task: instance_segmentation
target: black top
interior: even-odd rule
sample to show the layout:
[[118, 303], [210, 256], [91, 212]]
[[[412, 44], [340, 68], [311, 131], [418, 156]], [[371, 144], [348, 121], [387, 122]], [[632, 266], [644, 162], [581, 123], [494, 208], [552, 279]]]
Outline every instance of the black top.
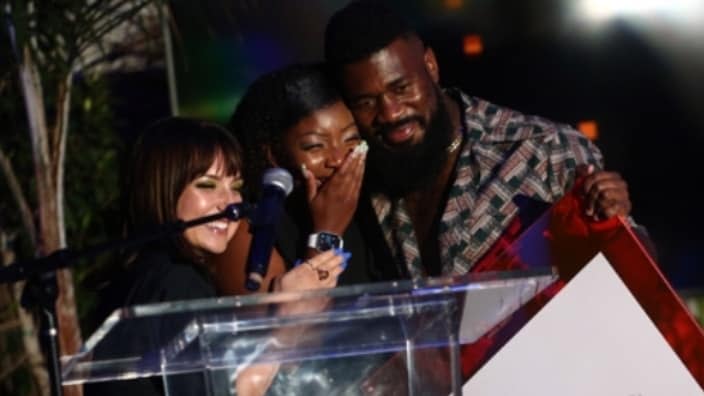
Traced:
[[131, 284], [124, 306], [170, 301], [186, 300], [216, 297], [216, 291], [213, 283], [205, 269], [174, 254], [170, 254], [162, 249], [149, 249], [140, 253], [136, 260], [132, 263], [130, 272]]
[[[342, 236], [345, 250], [352, 253], [346, 269], [342, 273], [337, 281], [339, 286], [400, 279], [402, 273], [395, 267], [389, 250], [386, 244], [368, 199], [360, 197], [359, 204], [352, 221]], [[294, 191], [286, 202], [284, 214], [276, 229], [276, 248], [282, 256], [288, 269], [292, 267], [296, 260], [306, 256], [308, 236], [312, 233], [312, 223], [307, 203], [301, 193]]]
[[[102, 311], [108, 314], [118, 307], [161, 302], [216, 297], [216, 290], [207, 273], [189, 261], [169, 253], [166, 249], [150, 248], [140, 253], [126, 276], [112, 283], [106, 294], [106, 307]], [[346, 285], [400, 279], [403, 273], [394, 264], [368, 199], [361, 198], [353, 220], [343, 235], [345, 250], [352, 253], [348, 266], [339, 279], [338, 285]], [[312, 228], [309, 212], [304, 197], [294, 194], [287, 199], [285, 213], [277, 227], [276, 245], [289, 269], [298, 258], [305, 257], [307, 240]], [[111, 339], [119, 340], [120, 345], [99, 344], [94, 355], [99, 358], [101, 353], [119, 348], [123, 355], [131, 348], [143, 349], [148, 344], [153, 351], [158, 352], [158, 341], [176, 336], [185, 323], [174, 320], [164, 319], [157, 325], [137, 329], [133, 328], [126, 330], [125, 336]], [[141, 379], [103, 382], [84, 385], [86, 396], [137, 395], [163, 395], [164, 391], [161, 376]], [[178, 390], [184, 394], [201, 394], [205, 386], [202, 375], [198, 374], [171, 377], [170, 381], [178, 380]]]
[[[116, 305], [112, 309], [123, 306], [216, 297], [215, 288], [208, 275], [194, 264], [162, 249], [149, 248], [141, 252], [131, 266], [126, 276], [111, 285], [108, 295]], [[170, 318], [166, 316], [158, 324], [153, 321], [143, 322], [135, 321], [128, 327], [116, 327], [109, 340], [99, 343], [95, 349], [94, 355], [97, 360], [116, 356], [113, 351], [117, 351], [121, 357], [128, 356], [129, 351], [148, 351], [143, 360], [157, 359], [163, 340], [172, 339], [185, 327], [186, 321], [178, 317]], [[115, 395], [164, 395], [162, 378], [158, 376], [149, 378], [91, 383], [84, 386], [86, 395], [108, 396]], [[171, 376], [170, 381], [175, 381], [180, 391], [187, 391], [183, 394], [201, 394], [204, 388], [203, 376], [199, 374]], [[115, 296], [122, 295], [121, 299]]]

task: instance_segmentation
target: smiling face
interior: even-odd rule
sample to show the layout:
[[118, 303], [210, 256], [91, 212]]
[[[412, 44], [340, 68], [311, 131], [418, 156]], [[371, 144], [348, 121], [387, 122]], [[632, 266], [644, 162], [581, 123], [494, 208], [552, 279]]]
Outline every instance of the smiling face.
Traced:
[[429, 125], [438, 108], [438, 67], [432, 50], [424, 48], [422, 42], [414, 37], [408, 38], [402, 37], [396, 39], [392, 43], [364, 59], [344, 66], [341, 75], [345, 97], [364, 137], [368, 139], [375, 139], [389, 149], [397, 149], [416, 145], [424, 139]]
[[283, 142], [283, 148], [291, 166], [298, 170], [302, 164], [314, 175], [320, 184], [324, 184], [328, 179], [342, 163], [344, 159], [360, 142], [361, 138], [351, 113], [341, 100], [316, 111], [302, 119], [289, 129], [285, 131]]
[[[180, 220], [187, 221], [202, 217], [219, 213], [229, 204], [242, 202], [241, 189], [243, 184], [240, 174], [227, 176], [222, 155], [218, 155], [206, 172], [190, 182], [180, 194], [177, 202], [176, 215]], [[193, 250], [211, 254], [223, 253], [238, 227], [239, 222], [224, 218], [207, 224], [188, 228], [183, 234], [186, 244]]]

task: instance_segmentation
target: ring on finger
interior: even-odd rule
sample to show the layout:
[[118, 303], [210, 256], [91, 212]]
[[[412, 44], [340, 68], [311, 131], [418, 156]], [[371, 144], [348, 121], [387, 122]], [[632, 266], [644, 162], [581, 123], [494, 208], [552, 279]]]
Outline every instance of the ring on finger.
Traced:
[[329, 272], [326, 270], [317, 270], [318, 278], [321, 281], [326, 280], [329, 276]]

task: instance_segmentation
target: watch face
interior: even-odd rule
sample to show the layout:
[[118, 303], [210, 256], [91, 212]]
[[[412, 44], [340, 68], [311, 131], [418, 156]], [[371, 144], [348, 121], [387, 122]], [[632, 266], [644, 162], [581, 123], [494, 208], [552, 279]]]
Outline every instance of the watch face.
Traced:
[[331, 249], [340, 247], [340, 238], [336, 235], [322, 232], [318, 234], [317, 249], [321, 251], [326, 251]]

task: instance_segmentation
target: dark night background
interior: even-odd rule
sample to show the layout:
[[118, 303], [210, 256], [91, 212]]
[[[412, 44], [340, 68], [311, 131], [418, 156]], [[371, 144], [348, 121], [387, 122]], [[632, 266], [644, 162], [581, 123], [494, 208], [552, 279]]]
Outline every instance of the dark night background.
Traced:
[[[576, 125], [583, 120], [596, 120], [600, 134], [595, 142], [605, 155], [607, 168], [621, 173], [629, 183], [635, 220], [647, 227], [658, 248], [660, 264], [675, 287], [681, 290], [704, 288], [704, 253], [697, 164], [703, 153], [704, 121], [700, 103], [704, 103], [704, 47], [701, 42], [704, 8], [696, 1], [573, 1], [539, 0], [528, 2], [502, 0], [484, 1], [388, 1], [406, 16], [437, 53], [443, 86], [461, 86], [467, 93], [525, 112]], [[261, 73], [291, 62], [320, 60], [322, 56], [322, 36], [327, 18], [346, 1], [238, 1], [175, 2], [173, 8], [176, 24], [174, 65], [176, 69], [180, 113], [225, 121], [248, 83]], [[119, 127], [127, 139], [152, 120], [169, 112], [165, 70], [157, 69], [113, 77], [113, 89], [118, 98], [118, 119], [128, 120]], [[463, 52], [463, 37], [467, 34], [481, 35], [484, 52], [470, 57]], [[590, 17], [589, 7], [605, 15], [599, 20]], [[617, 11], [616, 4], [635, 7]]]

